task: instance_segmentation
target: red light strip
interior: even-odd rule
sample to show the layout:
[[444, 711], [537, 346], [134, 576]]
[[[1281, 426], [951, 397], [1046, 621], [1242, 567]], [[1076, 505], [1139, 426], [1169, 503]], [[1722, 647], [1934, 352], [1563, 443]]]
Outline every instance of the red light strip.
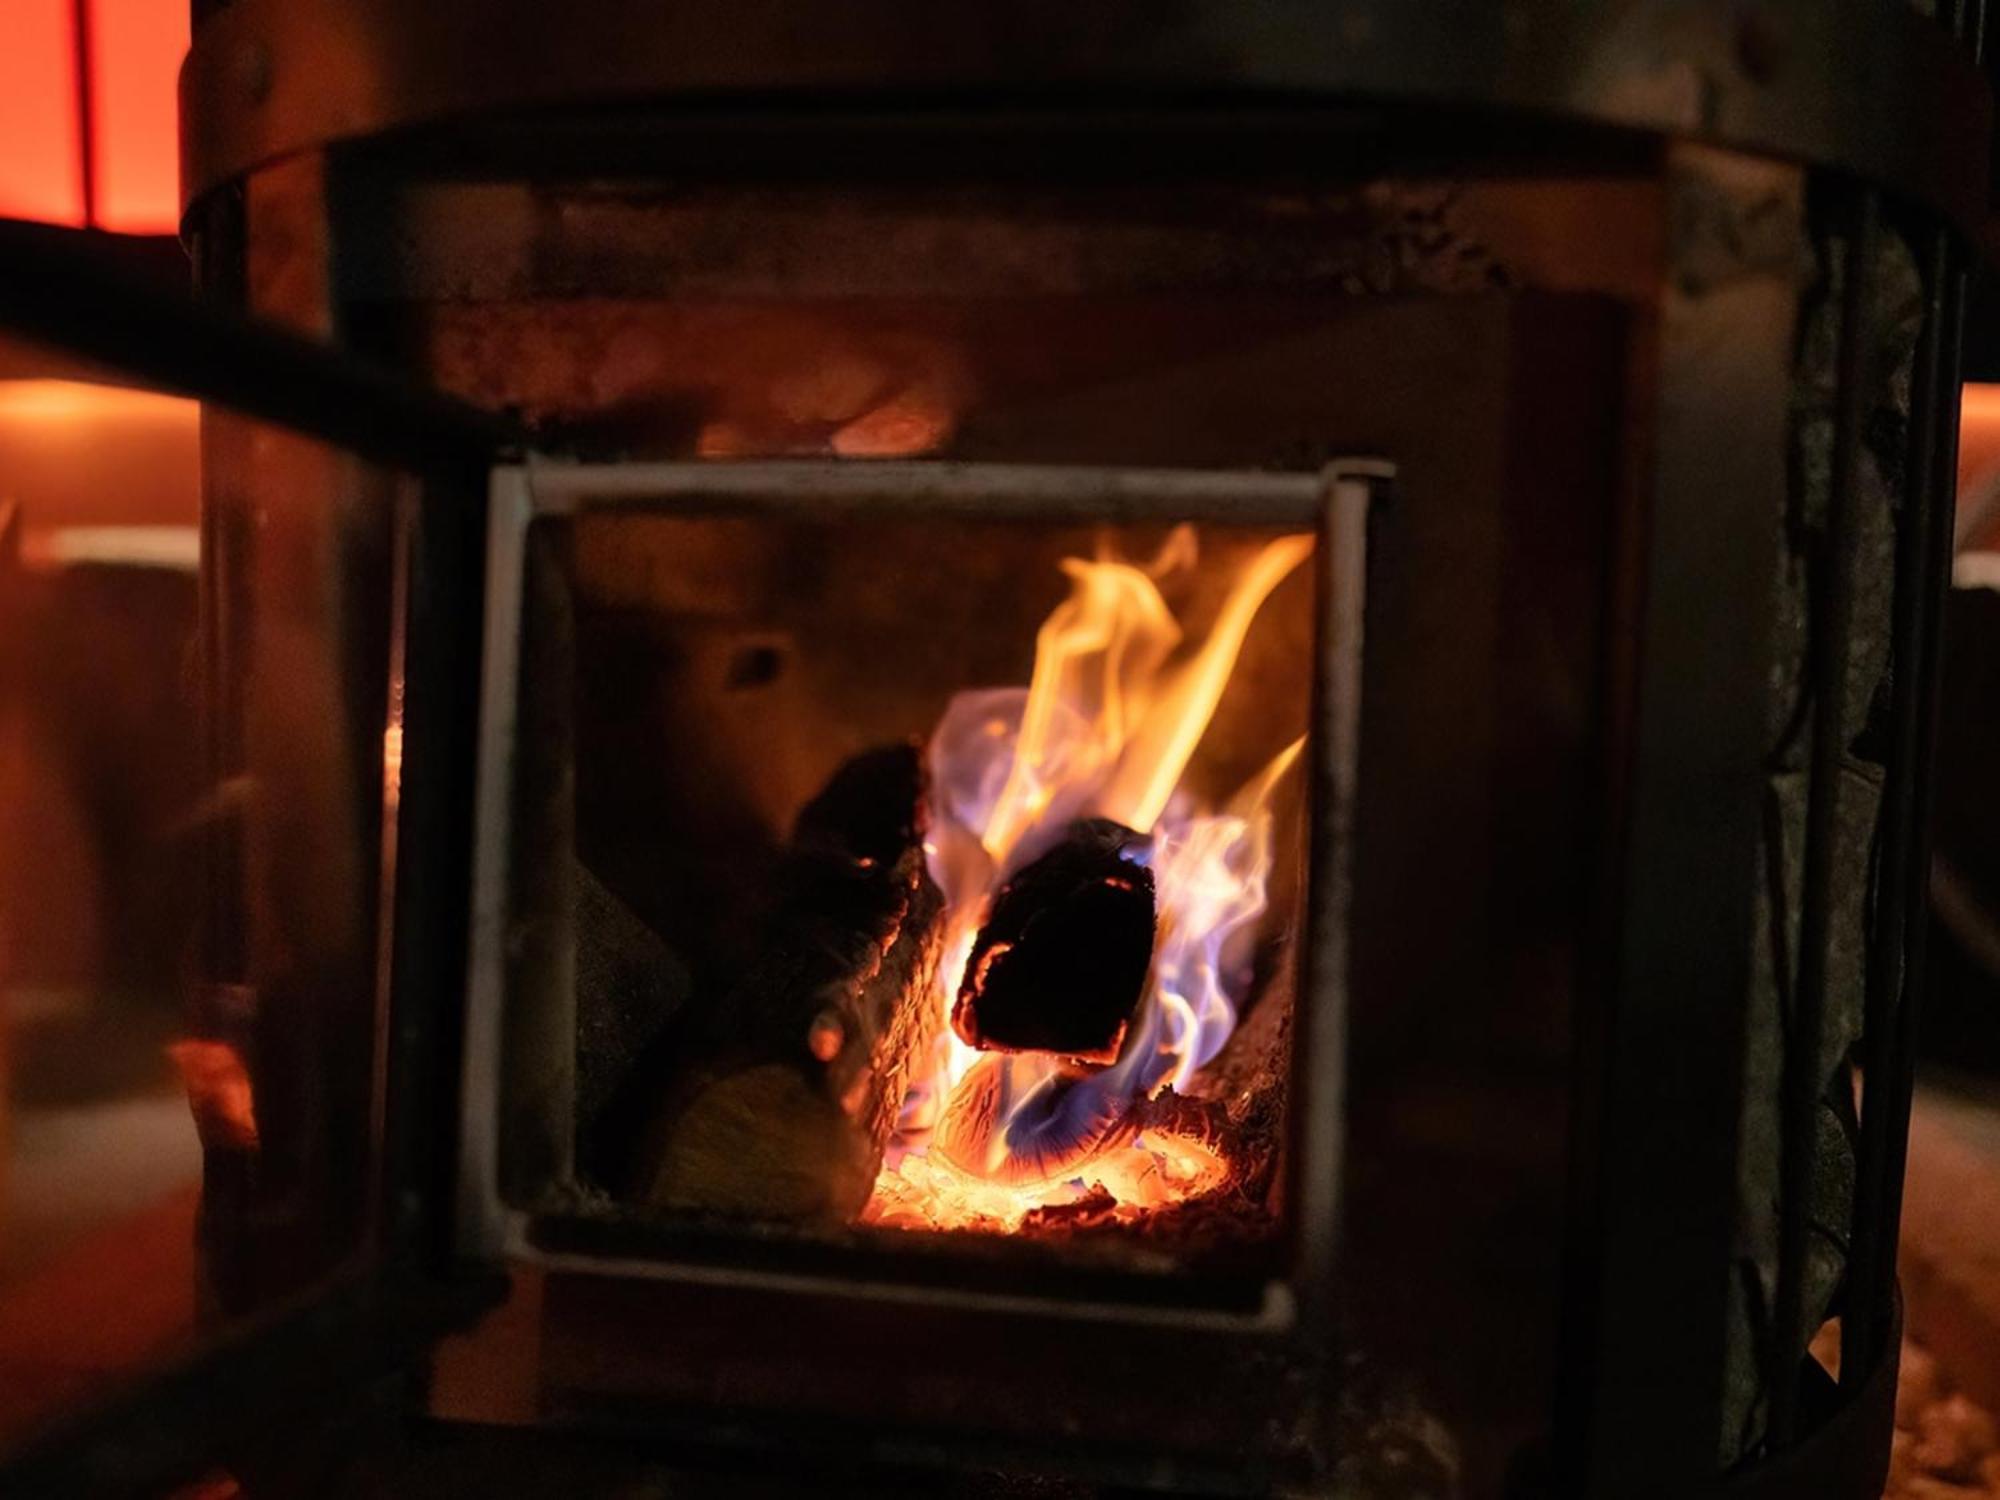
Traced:
[[176, 78], [190, 38], [188, 0], [0, 0], [0, 215], [139, 234], [172, 234], [179, 218]]
[[84, 100], [91, 165], [91, 221], [95, 227], [122, 233], [171, 234], [179, 224], [179, 177], [176, 86], [179, 67], [188, 47], [190, 10], [187, 0], [73, 0], [86, 19], [82, 23], [89, 47], [91, 83]]
[[0, 216], [43, 220], [79, 228], [87, 221], [81, 175], [82, 141], [76, 98], [77, 68], [72, 0], [5, 0], [5, 42], [0, 47], [0, 147]]

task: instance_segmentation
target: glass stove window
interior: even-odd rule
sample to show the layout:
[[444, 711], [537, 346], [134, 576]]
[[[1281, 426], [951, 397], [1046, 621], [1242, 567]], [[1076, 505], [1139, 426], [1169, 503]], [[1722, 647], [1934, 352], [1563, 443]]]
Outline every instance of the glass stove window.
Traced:
[[0, 347], [0, 1447], [191, 1347], [222, 1323], [321, 1281], [364, 1248], [375, 1081], [376, 921], [387, 723], [391, 477], [287, 433], [106, 379], [32, 348]]
[[[1021, 1239], [1129, 1230], [1160, 1246], [1265, 1239], [1274, 1231], [1303, 861], [1304, 758], [1313, 611], [1312, 537], [1243, 526], [1048, 526], [938, 519], [778, 521], [608, 509], [530, 529], [515, 770], [510, 1050], [519, 1083], [573, 1036], [567, 1102], [515, 1126], [509, 1187], [518, 1206], [582, 1200], [592, 1214], [776, 1225], [807, 1236], [959, 1231]], [[575, 1178], [559, 1185], [519, 1164], [561, 1160], [567, 1148]]]

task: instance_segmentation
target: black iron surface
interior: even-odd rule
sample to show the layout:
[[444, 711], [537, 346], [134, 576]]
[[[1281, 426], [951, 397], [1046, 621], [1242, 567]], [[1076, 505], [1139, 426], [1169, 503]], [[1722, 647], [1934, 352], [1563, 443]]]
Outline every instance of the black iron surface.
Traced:
[[[1938, 755], [1940, 685], [1943, 669], [1944, 624], [1951, 571], [1953, 506], [1938, 503], [1927, 519], [1932, 534], [1919, 659], [1918, 737], [1915, 750], [1916, 792], [1911, 810], [1914, 829], [1912, 860], [1916, 873], [1930, 870], [1936, 793], [1934, 769]], [[1905, 993], [1896, 1019], [1898, 1067], [1891, 1075], [1885, 1129], [1888, 1144], [1886, 1174], [1877, 1229], [1886, 1244], [1894, 1244], [1899, 1230], [1914, 1079], [1913, 1068], [1926, 989], [1930, 981], [1931, 908], [1927, 900], [1911, 899], [1905, 912]], [[1967, 269], [1954, 255], [1948, 258], [1941, 326], [1943, 390], [1957, 392], [1963, 355], [1963, 314], [1967, 283]], [[1940, 496], [1956, 481], [1959, 431], [1955, 402], [1946, 401], [1942, 413], [1936, 472]]]
[[1828, 1004], [1828, 959], [1841, 759], [1848, 722], [1847, 684], [1857, 531], [1855, 514], [1867, 377], [1870, 363], [1868, 304], [1879, 206], [1872, 192], [1857, 193], [1847, 234], [1837, 370], [1838, 388], [1828, 515], [1813, 563], [1811, 636], [1812, 730], [1797, 967], [1783, 1078], [1780, 1225], [1773, 1337], [1766, 1384], [1771, 1396], [1770, 1441], [1779, 1448], [1789, 1444], [1797, 1425], [1799, 1390], [1795, 1367], [1810, 1334], [1804, 1277], [1816, 1164], [1816, 1117], [1827, 1080], [1822, 1060]]
[[405, 640], [397, 689], [403, 729], [392, 904], [386, 903], [389, 992], [403, 1001], [390, 1007], [385, 1053], [387, 1113], [383, 1123], [383, 1189], [388, 1256], [417, 1271], [434, 1270], [447, 1260], [455, 1157], [457, 1083], [463, 1011], [449, 1000], [465, 993], [465, 950], [454, 938], [468, 930], [483, 595], [486, 469], [470, 467], [438, 478], [426, 502], [409, 517]]
[[95, 363], [121, 378], [229, 407], [241, 414], [297, 430], [390, 467], [422, 471], [482, 464], [512, 441], [509, 426], [488, 414], [302, 338], [162, 292], [85, 232], [0, 219], [0, 330]]
[[[1556, 1445], [1559, 1483], [1578, 1493], [1619, 1497], [1683, 1497], [1712, 1479], [1717, 1467], [1727, 1279], [1736, 1223], [1736, 1150], [1752, 924], [1750, 890], [1756, 842], [1778, 528], [1785, 497], [1784, 440], [1795, 294], [1787, 257], [1799, 216], [1798, 181], [1687, 147], [1670, 168], [1684, 230], [1674, 253], [1700, 277], [1670, 271], [1662, 307], [1648, 515], [1635, 554], [1639, 574], [1629, 726], [1623, 730], [1623, 824], [1604, 1011], [1581, 1019], [1577, 1194]], [[1740, 228], [1789, 221], [1794, 228], [1761, 238]]]
[[1665, 138], [1700, 140], [1849, 172], [1920, 200], [1971, 230], [1984, 212], [1988, 99], [1975, 67], [1943, 29], [1897, 0], [1660, 3], [1640, 0], [1591, 7], [1480, 0], [1367, 0], [1332, 11], [1309, 0], [1195, 0], [1169, 8], [1128, 0], [1081, 9], [1052, 0], [993, 6], [978, 0], [865, 0], [837, 7], [800, 7], [778, 0], [664, 8], [638, 0], [598, 0], [586, 25], [562, 7], [470, 0], [237, 0], [204, 23], [182, 76], [184, 181], [190, 200], [277, 158], [358, 137], [540, 107], [624, 100], [901, 105], [1229, 106], [1340, 101], [1538, 115]]
[[1809, 1358], [1791, 1382], [1808, 1392], [1813, 1423], [1809, 1432], [1785, 1452], [1689, 1493], [1720, 1500], [1879, 1500], [1888, 1475], [1894, 1425], [1901, 1329], [1900, 1307], [1892, 1303], [1887, 1331], [1888, 1353], [1864, 1366], [1858, 1376], [1838, 1385]]
[[1880, 821], [1877, 893], [1869, 939], [1862, 1057], [1864, 1077], [1847, 1291], [1842, 1310], [1842, 1383], [1849, 1385], [1884, 1354], [1894, 1267], [1895, 1206], [1887, 1201], [1892, 1129], [1900, 1133], [1907, 1121], [1916, 974], [1905, 961], [1911, 902], [1922, 903], [1924, 835], [1915, 818], [1919, 781], [1928, 779], [1923, 731], [1924, 662], [1936, 611], [1938, 512], [1949, 515], [1949, 483], [1936, 466], [1948, 423], [1956, 421], [1941, 385], [1942, 341], [1952, 249], [1944, 231], [1934, 231], [1924, 257], [1924, 320], [1913, 362], [1910, 418], [1895, 564], [1897, 579], [1891, 628], [1891, 746]]

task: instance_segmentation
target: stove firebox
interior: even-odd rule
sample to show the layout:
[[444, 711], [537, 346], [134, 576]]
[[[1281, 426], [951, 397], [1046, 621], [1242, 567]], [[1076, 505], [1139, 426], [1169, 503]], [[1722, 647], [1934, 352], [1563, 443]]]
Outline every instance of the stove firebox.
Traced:
[[[490, 747], [516, 774], [495, 838], [509, 867], [500, 970], [510, 1089], [468, 1103], [468, 1129], [568, 1061], [570, 1108], [523, 1113], [501, 1156], [557, 1165], [541, 1188], [616, 1211], [650, 1209], [810, 1232], [854, 1228], [1065, 1235], [1117, 1222], [1164, 1246], [1178, 1234], [1269, 1238], [1291, 1050], [1293, 947], [1305, 924], [1303, 814], [1313, 653], [1315, 532], [1242, 524], [1281, 493], [1301, 527], [1321, 525], [1319, 480], [916, 465], [817, 471], [733, 465], [726, 487], [756, 514], [731, 514], [708, 465], [663, 473], [658, 496], [634, 492], [644, 470], [614, 471], [618, 502], [588, 496], [589, 471], [529, 470], [517, 481], [533, 510], [508, 589], [523, 615], [490, 619], [491, 640], [517, 638], [510, 748]], [[1173, 521], [1174, 507], [1201, 500], [1239, 513], [1222, 525]], [[1114, 526], [1081, 519], [1106, 503], [1168, 518]], [[574, 511], [550, 513], [549, 489], [586, 492]], [[864, 491], [831, 516], [828, 497], [859, 480]], [[977, 519], [1028, 503], [1050, 514]]]

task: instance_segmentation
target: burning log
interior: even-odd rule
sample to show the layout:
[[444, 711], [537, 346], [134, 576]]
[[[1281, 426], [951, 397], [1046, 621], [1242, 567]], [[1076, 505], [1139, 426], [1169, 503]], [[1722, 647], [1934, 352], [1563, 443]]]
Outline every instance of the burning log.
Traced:
[[970, 1046], [984, 1051], [1052, 1053], [1079, 1063], [1106, 1065], [1116, 1061], [1125, 1033], [1143, 998], [1156, 932], [1154, 879], [1151, 871], [1125, 855], [1143, 836], [1109, 819], [1074, 822], [1056, 845], [1003, 883], [972, 949], [952, 1013], [953, 1030]]
[[943, 897], [928, 875], [923, 852], [925, 773], [916, 747], [900, 746], [864, 754], [846, 763], [799, 816], [783, 860], [763, 959], [693, 1020], [679, 1067], [646, 1134], [636, 1195], [652, 1205], [789, 1220], [850, 1219], [868, 1198], [905, 1092], [928, 1058], [936, 1032], [930, 996], [942, 945]]
[[1067, 1174], [1128, 1134], [1133, 1101], [1122, 1089], [1099, 1087], [1100, 1074], [1072, 1070], [1043, 1073], [997, 1055], [978, 1060], [961, 1080], [937, 1125], [933, 1148], [968, 1175], [1011, 1185], [1047, 1181]]

